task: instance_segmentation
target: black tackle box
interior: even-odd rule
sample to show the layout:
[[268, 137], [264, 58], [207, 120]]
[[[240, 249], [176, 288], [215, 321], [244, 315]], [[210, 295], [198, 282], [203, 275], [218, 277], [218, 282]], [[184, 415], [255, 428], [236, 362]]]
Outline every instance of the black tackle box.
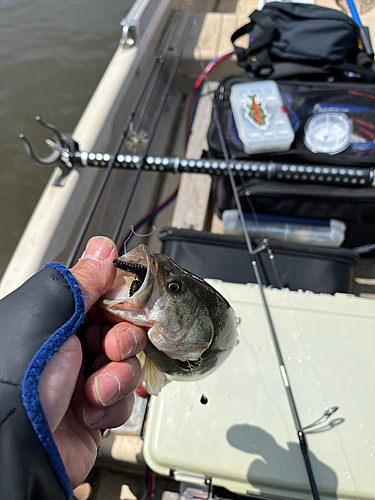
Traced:
[[[308, 290], [318, 293], [326, 293], [333, 294], [337, 292], [352, 293], [353, 289], [353, 270], [359, 260], [357, 254], [351, 249], [312, 246], [286, 243], [274, 240], [269, 240], [269, 246], [275, 259], [271, 259], [267, 248], [256, 255], [263, 284], [279, 288], [284, 287], [293, 290]], [[219, 279], [226, 282], [241, 283], [256, 283], [254, 273], [244, 237], [197, 231], [188, 229], [166, 228], [161, 231], [160, 236], [162, 243], [162, 252], [170, 257], [180, 266], [201, 277]], [[252, 240], [255, 249], [263, 240], [256, 238]]]

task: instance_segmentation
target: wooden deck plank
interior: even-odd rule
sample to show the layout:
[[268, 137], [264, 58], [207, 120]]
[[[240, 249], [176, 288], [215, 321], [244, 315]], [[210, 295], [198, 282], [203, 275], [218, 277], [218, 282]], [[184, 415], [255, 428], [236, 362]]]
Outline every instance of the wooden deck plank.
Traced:
[[[362, 23], [363, 25], [368, 27], [370, 31], [370, 36], [374, 45], [375, 35], [375, 3], [371, 1], [363, 1], [355, 0], [356, 7]], [[316, 4], [321, 6], [339, 10], [349, 15], [350, 13], [347, 5], [346, 0], [316, 0]]]
[[[232, 13], [207, 13], [201, 21], [202, 24], [193, 54], [194, 59], [212, 60], [224, 54], [233, 50], [233, 47], [230, 38], [233, 32], [239, 27], [247, 23], [248, 19], [246, 15], [240, 15]], [[245, 37], [239, 44], [246, 43]]]
[[258, 8], [258, 0], [239, 0], [237, 1], [236, 10], [236, 14], [243, 16], [249, 16], [251, 12], [252, 12]]
[[[210, 190], [211, 186], [211, 179], [210, 175], [202, 174], [183, 174], [181, 177], [179, 191], [172, 220], [172, 226], [175, 227], [191, 228], [197, 230], [203, 230], [206, 221]], [[201, 98], [198, 105], [196, 115], [186, 153], [186, 157], [196, 159], [201, 157], [203, 150], [207, 148], [207, 141], [206, 136], [208, 127], [211, 119], [212, 99], [212, 92], [217, 86], [217, 82], [211, 82], [207, 85], [204, 85]]]
[[199, 174], [183, 174], [181, 177], [180, 186], [172, 222], [173, 227], [194, 229], [197, 230], [203, 230], [206, 220], [207, 208], [211, 184], [211, 179], [209, 175]]

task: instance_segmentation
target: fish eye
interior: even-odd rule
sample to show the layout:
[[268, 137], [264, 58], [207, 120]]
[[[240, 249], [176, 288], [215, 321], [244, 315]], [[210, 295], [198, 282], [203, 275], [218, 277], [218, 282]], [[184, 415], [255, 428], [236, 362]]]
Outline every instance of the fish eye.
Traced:
[[168, 281], [167, 284], [168, 290], [173, 293], [177, 293], [181, 291], [182, 289], [182, 284], [181, 280], [177, 277], [176, 276], [172, 276]]

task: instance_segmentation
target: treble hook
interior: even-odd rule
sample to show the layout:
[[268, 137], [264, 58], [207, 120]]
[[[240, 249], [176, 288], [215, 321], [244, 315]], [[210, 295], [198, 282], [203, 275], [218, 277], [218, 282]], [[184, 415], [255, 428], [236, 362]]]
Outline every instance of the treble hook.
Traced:
[[[49, 165], [57, 161], [60, 157], [60, 152], [57, 148], [47, 157], [43, 158], [35, 154], [30, 142], [22, 133], [18, 135], [23, 142], [26, 150], [30, 157], [39, 163], [45, 165]], [[43, 126], [53, 132], [57, 146], [64, 147], [66, 144], [63, 134], [53, 125], [45, 122], [38, 116], [34, 118]], [[52, 145], [47, 143], [50, 147]]]

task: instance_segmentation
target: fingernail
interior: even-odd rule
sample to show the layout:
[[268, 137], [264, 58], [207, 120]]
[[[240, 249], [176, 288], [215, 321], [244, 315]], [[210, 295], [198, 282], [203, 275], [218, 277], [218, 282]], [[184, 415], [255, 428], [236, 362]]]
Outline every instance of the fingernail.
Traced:
[[107, 409], [105, 408], [96, 408], [90, 405], [86, 405], [83, 410], [83, 418], [87, 426], [92, 427], [97, 427], [103, 420], [107, 413]]
[[99, 375], [95, 377], [94, 384], [95, 389], [97, 397], [101, 404], [105, 406], [112, 402], [120, 392], [121, 385], [119, 379], [115, 375], [111, 374], [104, 375]]
[[109, 239], [104, 237], [94, 237], [90, 239], [82, 256], [81, 259], [85, 258], [97, 261], [105, 261], [111, 254], [114, 248]]
[[129, 357], [134, 354], [137, 350], [138, 343], [137, 338], [134, 332], [130, 329], [126, 331], [129, 335], [124, 334], [125, 332], [119, 335], [119, 332], [116, 331], [117, 342], [119, 351], [122, 359]]

